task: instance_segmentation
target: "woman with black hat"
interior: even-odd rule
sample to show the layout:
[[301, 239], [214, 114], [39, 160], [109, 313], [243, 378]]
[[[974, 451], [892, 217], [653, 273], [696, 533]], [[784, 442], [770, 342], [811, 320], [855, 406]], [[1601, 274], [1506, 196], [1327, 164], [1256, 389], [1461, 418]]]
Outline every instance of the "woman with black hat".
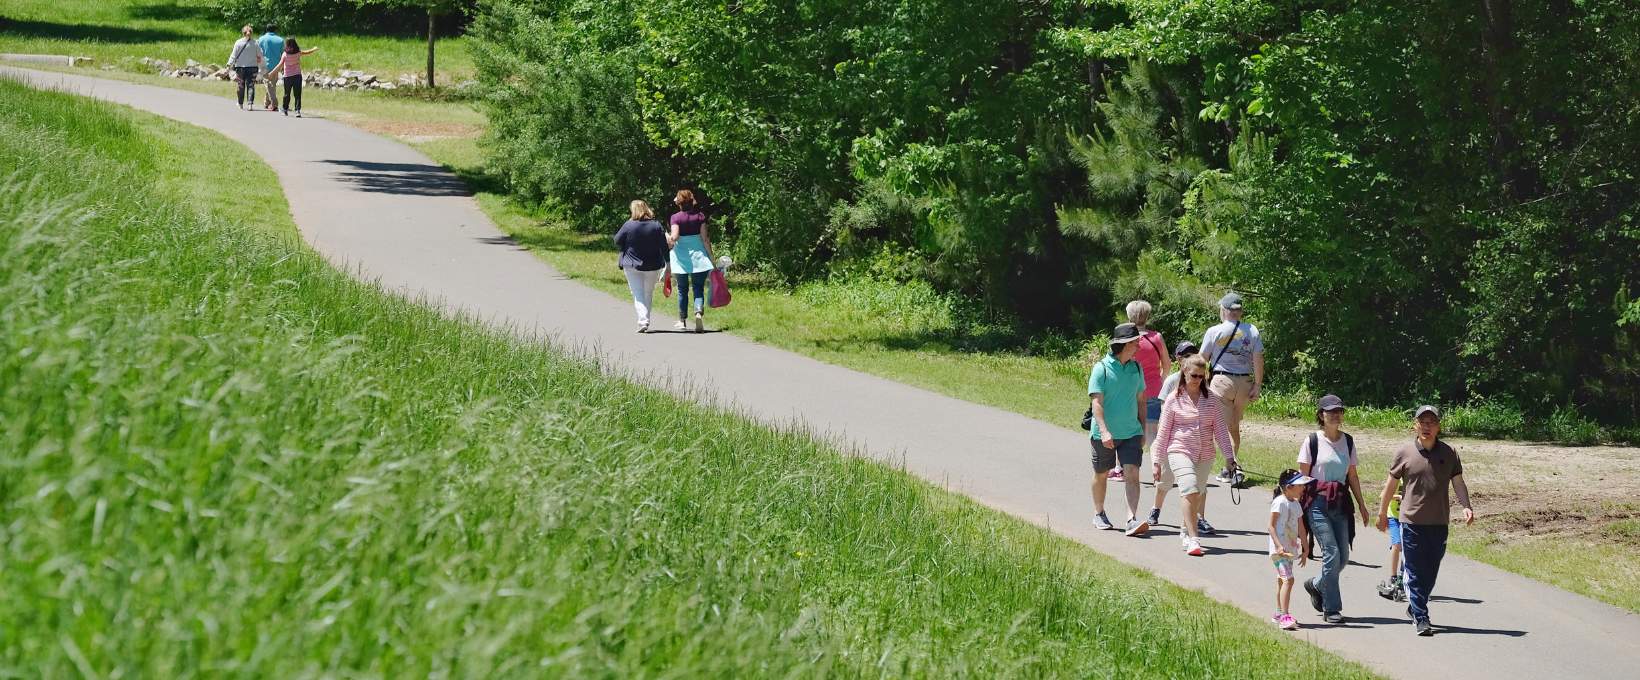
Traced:
[[1138, 466], [1142, 460], [1142, 447], [1144, 435], [1144, 379], [1141, 367], [1134, 358], [1140, 333], [1133, 323], [1124, 323], [1115, 328], [1110, 339], [1109, 353], [1092, 367], [1088, 384], [1091, 417], [1089, 425], [1094, 475], [1091, 486], [1095, 508], [1094, 527], [1100, 529], [1115, 529], [1105, 512], [1106, 484], [1110, 471], [1120, 466], [1124, 471], [1128, 517], [1124, 532], [1130, 536], [1143, 536], [1150, 524], [1137, 516], [1140, 490]]

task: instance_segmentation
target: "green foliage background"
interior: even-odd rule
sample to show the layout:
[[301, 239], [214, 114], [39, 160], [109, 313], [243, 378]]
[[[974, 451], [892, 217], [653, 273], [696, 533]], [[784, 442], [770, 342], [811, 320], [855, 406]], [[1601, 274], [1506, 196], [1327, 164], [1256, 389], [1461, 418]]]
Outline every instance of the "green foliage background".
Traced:
[[1017, 318], [1020, 333], [1107, 328], [1123, 302], [1139, 296], [1158, 304], [1157, 325], [1175, 337], [1197, 336], [1212, 319], [1211, 302], [1227, 286], [1245, 292], [1270, 347], [1271, 379], [1276, 386], [1337, 392], [1353, 402], [1465, 401], [1528, 414], [1534, 422], [1586, 418], [1631, 425], [1640, 406], [1640, 269], [1636, 169], [1640, 155], [1640, 19], [1617, 0], [1487, 0], [1473, 3], [1096, 0], [778, 2], [484, 0], [474, 17], [475, 53], [491, 116], [490, 161], [514, 192], [589, 230], [611, 229], [632, 197], [665, 206], [674, 187], [694, 187], [707, 197], [738, 259], [789, 282], [865, 270], [966, 295]]

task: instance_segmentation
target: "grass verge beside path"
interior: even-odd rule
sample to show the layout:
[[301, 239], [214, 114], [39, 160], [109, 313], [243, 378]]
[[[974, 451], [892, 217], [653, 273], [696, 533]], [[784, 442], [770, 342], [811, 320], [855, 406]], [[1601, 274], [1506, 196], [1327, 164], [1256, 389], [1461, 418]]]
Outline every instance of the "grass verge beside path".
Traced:
[[[143, 57], [166, 59], [180, 66], [189, 58], [208, 64], [224, 64], [238, 35], [238, 27], [223, 20], [210, 0], [8, 0], [0, 5], [0, 53], [55, 54], [92, 57], [97, 63], [135, 67], [135, 61]], [[325, 34], [297, 35], [304, 47], [321, 46], [323, 51], [308, 60], [307, 69], [351, 68], [370, 71], [390, 80], [402, 73], [425, 74], [426, 46], [424, 37], [391, 37], [342, 33]], [[453, 83], [473, 78], [475, 70], [463, 37], [440, 38], [436, 46], [437, 75], [441, 83]]]
[[778, 432], [601, 376], [595, 366], [386, 295], [329, 268], [318, 256], [262, 229], [244, 229], [186, 201], [191, 181], [161, 171], [225, 149], [168, 144], [147, 115], [0, 80], [0, 166], [21, 169], [0, 192], [0, 452], [0, 511], [7, 517], [0, 555], [8, 605], [0, 609], [0, 675], [188, 676], [193, 674], [555, 676], [680, 674], [785, 676], [1132, 675], [1151, 677], [1366, 677], [1368, 673], [1238, 612], [877, 464], [838, 454], [798, 432]]

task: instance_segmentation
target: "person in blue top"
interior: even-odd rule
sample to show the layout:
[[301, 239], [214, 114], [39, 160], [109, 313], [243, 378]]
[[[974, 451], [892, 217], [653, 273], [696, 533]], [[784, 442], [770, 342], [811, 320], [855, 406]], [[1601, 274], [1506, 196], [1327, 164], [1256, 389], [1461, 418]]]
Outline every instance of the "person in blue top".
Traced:
[[613, 238], [615, 245], [622, 250], [616, 265], [624, 271], [632, 295], [637, 318], [637, 333], [648, 333], [651, 320], [651, 306], [655, 286], [667, 265], [667, 239], [665, 229], [655, 218], [654, 212], [644, 200], [634, 200], [629, 203], [630, 219], [621, 226]]
[[285, 41], [282, 37], [276, 34], [276, 26], [268, 23], [265, 27], [265, 33], [256, 40], [257, 44], [264, 56], [263, 66], [266, 70], [262, 75], [267, 87], [267, 95], [264, 109], [271, 111], [276, 110], [276, 87], [279, 77], [276, 71], [283, 56]]
[[1106, 484], [1110, 471], [1120, 464], [1123, 470], [1128, 512], [1126, 535], [1143, 536], [1149, 527], [1149, 522], [1138, 517], [1140, 486], [1138, 467], [1141, 461], [1145, 426], [1145, 382], [1142, 369], [1135, 358], [1140, 332], [1135, 324], [1125, 323], [1116, 327], [1110, 340], [1109, 353], [1092, 367], [1088, 385], [1092, 415], [1090, 429], [1093, 468], [1092, 493], [1096, 513], [1093, 522], [1096, 529], [1114, 529], [1105, 512]]

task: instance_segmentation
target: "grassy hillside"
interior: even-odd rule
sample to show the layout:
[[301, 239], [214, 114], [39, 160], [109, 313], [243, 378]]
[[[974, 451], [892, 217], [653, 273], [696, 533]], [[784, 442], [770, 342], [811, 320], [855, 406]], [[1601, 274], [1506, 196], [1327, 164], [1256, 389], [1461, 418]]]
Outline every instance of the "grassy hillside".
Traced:
[[254, 162], [242, 148], [169, 144], [153, 117], [0, 81], [0, 167], [13, 168], [0, 202], [0, 467], [0, 570], [8, 584], [0, 611], [0, 675], [189, 677], [194, 675], [619, 676], [662, 674], [791, 676], [1132, 675], [1155, 677], [1366, 675], [1246, 616], [870, 462], [842, 456], [796, 432], [777, 432], [601, 376], [593, 365], [388, 297], [333, 270], [288, 237], [289, 222], [248, 229], [185, 200], [191, 182], [163, 168], [200, 162], [199, 153], [237, 154], [226, 163]]

